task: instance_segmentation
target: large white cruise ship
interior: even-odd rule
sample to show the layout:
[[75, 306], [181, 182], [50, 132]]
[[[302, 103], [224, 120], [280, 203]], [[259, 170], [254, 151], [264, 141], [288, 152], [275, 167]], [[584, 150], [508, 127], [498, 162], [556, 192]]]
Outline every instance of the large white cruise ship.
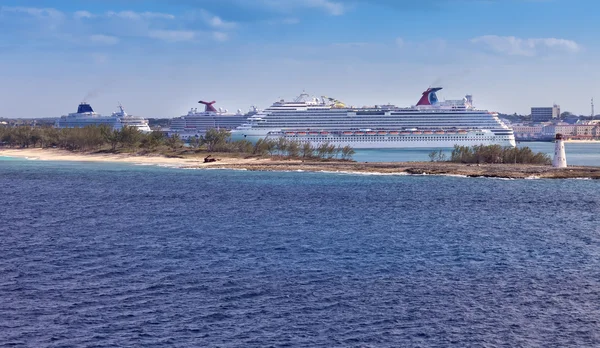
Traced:
[[109, 116], [104, 116], [94, 111], [88, 103], [82, 102], [78, 107], [77, 112], [62, 116], [56, 121], [55, 126], [57, 128], [81, 128], [87, 126], [93, 126], [106, 125], [114, 129], [119, 130], [126, 126], [133, 127], [143, 132], [151, 132], [148, 121], [142, 117], [129, 115], [124, 111], [123, 107], [119, 103], [118, 111], [114, 112]]
[[336, 145], [344, 146], [348, 145], [354, 148], [445, 148], [460, 145], [468, 146], [497, 144], [503, 146], [516, 146], [513, 131], [499, 119], [496, 113], [475, 109], [472, 104], [472, 96], [468, 95], [461, 100], [439, 101], [435, 93], [443, 88], [429, 88], [423, 93], [421, 98], [415, 106], [404, 108], [388, 105], [356, 108], [347, 106], [335, 99], [326, 97], [314, 98], [304, 93], [291, 102], [280, 100], [268, 108], [248, 118], [247, 123], [232, 131], [232, 140], [246, 139], [254, 142], [260, 139], [276, 139], [281, 137], [302, 142], [310, 142], [317, 145], [327, 142]]
[[253, 107], [248, 114], [243, 114], [239, 109], [235, 114], [227, 112], [228, 110], [214, 108], [215, 101], [208, 102], [202, 101], [198, 101], [205, 106], [205, 110], [199, 112], [197, 108], [193, 108], [185, 115], [172, 119], [170, 124], [169, 135], [173, 134], [177, 134], [183, 139], [187, 139], [190, 137], [204, 135], [208, 129], [219, 129], [232, 130], [246, 122], [248, 117], [257, 113], [257, 109]]

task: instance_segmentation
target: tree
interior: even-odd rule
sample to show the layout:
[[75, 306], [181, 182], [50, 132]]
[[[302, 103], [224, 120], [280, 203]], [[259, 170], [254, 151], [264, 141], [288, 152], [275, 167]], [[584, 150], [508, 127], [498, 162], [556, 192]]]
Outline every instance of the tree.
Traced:
[[355, 153], [354, 149], [348, 145], [347, 145], [342, 148], [342, 159], [348, 160], [351, 159], [352, 155], [356, 154]]
[[111, 151], [115, 151], [117, 146], [119, 143], [121, 138], [120, 131], [110, 128], [112, 127], [106, 126], [100, 126], [101, 133], [104, 139], [111, 147]]
[[189, 137], [189, 143], [190, 147], [194, 149], [198, 149], [202, 143], [202, 139], [199, 136]]
[[159, 146], [164, 142], [164, 134], [158, 131], [154, 131], [150, 133], [143, 134], [142, 139], [140, 143], [140, 146], [145, 149], [152, 150], [153, 150]]
[[218, 129], [213, 128], [206, 131], [205, 135], [202, 138], [202, 144], [206, 145], [208, 151], [214, 151], [225, 148], [227, 141], [230, 137], [230, 132], [226, 130]]
[[330, 150], [330, 146], [329, 142], [326, 142], [319, 145], [316, 150], [319, 158], [325, 158], [327, 154], [328, 154]]
[[313, 156], [315, 150], [312, 146], [310, 142], [306, 142], [302, 144], [301, 152], [303, 158], [309, 158]]
[[299, 157], [300, 151], [300, 143], [297, 141], [290, 141], [288, 144], [287, 149], [287, 153], [289, 157], [294, 158]]
[[31, 139], [32, 127], [28, 126], [20, 126], [15, 128], [14, 137], [15, 140], [17, 144], [21, 147], [28, 147], [31, 143]]
[[268, 150], [269, 155], [271, 155], [272, 156], [275, 151], [277, 147], [277, 144], [275, 140], [270, 139], [266, 139], [265, 141], [267, 152]]
[[166, 139], [165, 143], [171, 150], [176, 151], [176, 150], [181, 148], [184, 145], [178, 134], [174, 134], [172, 135]]
[[254, 146], [250, 141], [246, 140], [239, 140], [231, 143], [230, 144], [231, 149], [240, 153], [253, 153], [254, 149]]
[[142, 133], [135, 127], [126, 126], [121, 129], [120, 134], [120, 141], [122, 146], [126, 147], [130, 149], [134, 148], [140, 140]]
[[267, 154], [268, 150], [268, 142], [265, 140], [261, 138], [255, 144], [253, 149], [253, 153], [257, 155], [262, 155], [260, 156]]
[[512, 163], [535, 164], [550, 164], [551, 160], [548, 155], [540, 152], [535, 154], [529, 147], [518, 148], [514, 147], [507, 147], [503, 148], [498, 145], [492, 145], [486, 146], [482, 145], [469, 147], [456, 145], [453, 150], [449, 161], [459, 163]]
[[276, 142], [276, 149], [279, 155], [283, 155], [287, 152], [288, 148], [288, 141], [287, 139], [283, 137], [279, 137]]
[[435, 151], [431, 151], [428, 155], [428, 156], [430, 160], [430, 162], [434, 162], [437, 155], [437, 150], [433, 150]]

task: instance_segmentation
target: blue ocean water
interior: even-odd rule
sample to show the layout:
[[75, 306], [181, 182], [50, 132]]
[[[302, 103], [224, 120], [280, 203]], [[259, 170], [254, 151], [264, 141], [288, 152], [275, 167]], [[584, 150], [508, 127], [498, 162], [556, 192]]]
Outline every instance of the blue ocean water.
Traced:
[[[391, 162], [414, 161], [429, 161], [428, 154], [434, 150], [438, 150], [436, 147], [429, 149], [355, 149], [356, 153], [352, 158], [359, 162]], [[566, 143], [565, 148], [567, 156], [567, 162], [571, 165], [577, 165], [600, 166], [600, 142], [596, 143]], [[554, 152], [554, 142], [519, 142], [518, 147], [529, 147], [535, 152], [542, 152], [547, 154], [552, 157]], [[445, 149], [444, 152], [449, 159], [452, 149]]]
[[272, 173], [217, 170], [190, 170], [128, 165], [33, 161], [0, 159], [0, 346], [61, 347], [465, 347], [592, 347], [600, 344], [600, 180], [507, 180], [428, 176], [380, 176], [316, 173]]

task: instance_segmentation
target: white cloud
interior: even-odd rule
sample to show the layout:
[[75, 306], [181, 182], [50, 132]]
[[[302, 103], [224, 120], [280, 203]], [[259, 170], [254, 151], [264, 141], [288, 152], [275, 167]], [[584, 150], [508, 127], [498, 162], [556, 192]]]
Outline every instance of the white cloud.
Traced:
[[60, 11], [53, 8], [44, 8], [24, 7], [20, 7], [0, 6], [0, 13], [18, 13], [25, 14], [36, 17], [41, 18], [52, 18], [59, 19], [64, 17], [64, 14]]
[[95, 16], [91, 13], [87, 11], [76, 11], [73, 16], [74, 16], [74, 18], [78, 19], [87, 18], [91, 18]]
[[151, 30], [148, 34], [149, 37], [152, 38], [170, 42], [178, 42], [191, 41], [196, 38], [196, 34], [194, 31], [178, 30]]
[[108, 56], [106, 54], [98, 53], [93, 53], [91, 56], [93, 62], [97, 65], [101, 65], [105, 64], [108, 60]]
[[286, 17], [288, 18], [275, 19], [263, 20], [256, 23], [258, 23], [268, 25], [294, 25], [300, 23], [300, 19], [293, 17]]
[[347, 8], [341, 1], [325, 0], [288, 0], [284, 1], [278, 0], [262, 0], [261, 3], [267, 6], [280, 10], [291, 12], [296, 9], [301, 8], [308, 8], [319, 9], [323, 10], [327, 12], [331, 15], [337, 16], [342, 15], [346, 12]]
[[297, 18], [289, 17], [291, 18], [285, 18], [280, 21], [283, 24], [297, 24], [301, 21]]
[[482, 44], [496, 52], [510, 55], [527, 56], [534, 56], [544, 49], [557, 50], [570, 53], [575, 53], [579, 52], [581, 48], [579, 44], [574, 41], [570, 40], [554, 38], [520, 38], [512, 36], [506, 36], [486, 35], [471, 39], [471, 42], [477, 44]]
[[145, 19], [174, 19], [175, 17], [174, 15], [165, 13], [149, 12], [122, 11], [118, 12], [110, 11], [105, 14], [109, 17], [118, 17], [124, 19], [134, 20]]
[[118, 43], [120, 41], [117, 37], [99, 34], [95, 34], [97, 35], [91, 35], [89, 38], [92, 42], [109, 45], [113, 45]]
[[232, 29], [236, 27], [238, 25], [234, 22], [226, 21], [221, 18], [218, 16], [212, 14], [205, 10], [200, 10], [199, 12], [200, 16], [205, 23], [214, 28], [219, 29]]
[[229, 39], [229, 35], [227, 33], [215, 31], [215, 32], [212, 33], [212, 36], [214, 40], [222, 42], [226, 41]]
[[405, 42], [403, 38], [399, 37], [395, 39], [396, 46], [397, 46], [401, 48], [402, 47], [405, 45]]
[[339, 16], [337, 15], [342, 15], [345, 11], [346, 10], [344, 6], [341, 2], [335, 2], [327, 0], [308, 0], [306, 1], [308, 5], [309, 6], [322, 8], [326, 10], [332, 15]]

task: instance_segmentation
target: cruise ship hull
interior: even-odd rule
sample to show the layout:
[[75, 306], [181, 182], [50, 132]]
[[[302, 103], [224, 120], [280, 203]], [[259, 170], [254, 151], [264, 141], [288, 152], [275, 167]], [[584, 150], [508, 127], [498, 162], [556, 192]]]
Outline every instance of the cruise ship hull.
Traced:
[[232, 133], [232, 140], [247, 140], [255, 144], [260, 139], [271, 139], [276, 140], [281, 137], [285, 138], [291, 141], [296, 141], [303, 143], [309, 142], [315, 146], [327, 143], [337, 146], [349, 146], [355, 149], [426, 148], [452, 148], [456, 145], [463, 146], [488, 145], [496, 145], [512, 147], [516, 146], [515, 142], [514, 135], [496, 135], [489, 131], [473, 131], [466, 134], [418, 134], [396, 135], [387, 134], [383, 135], [373, 134], [375, 135], [345, 135], [341, 134], [311, 135], [259, 134], [255, 131], [247, 132], [237, 130]]
[[471, 94], [460, 100], [450, 100], [440, 101], [435, 94], [441, 87], [426, 89], [417, 105], [406, 108], [400, 108], [393, 105], [383, 105], [368, 107], [349, 107], [333, 98], [324, 97], [312, 98], [304, 93], [291, 102], [280, 100], [263, 111], [249, 117], [247, 122], [232, 132], [233, 140], [245, 139], [255, 143], [260, 139], [276, 139], [283, 138], [304, 143], [309, 142], [315, 145], [329, 143], [338, 146], [350, 146], [357, 149], [364, 148], [382, 149], [387, 148], [451, 148], [456, 145], [463, 146], [485, 145], [516, 146], [513, 131], [499, 119], [497, 113], [474, 109]]

